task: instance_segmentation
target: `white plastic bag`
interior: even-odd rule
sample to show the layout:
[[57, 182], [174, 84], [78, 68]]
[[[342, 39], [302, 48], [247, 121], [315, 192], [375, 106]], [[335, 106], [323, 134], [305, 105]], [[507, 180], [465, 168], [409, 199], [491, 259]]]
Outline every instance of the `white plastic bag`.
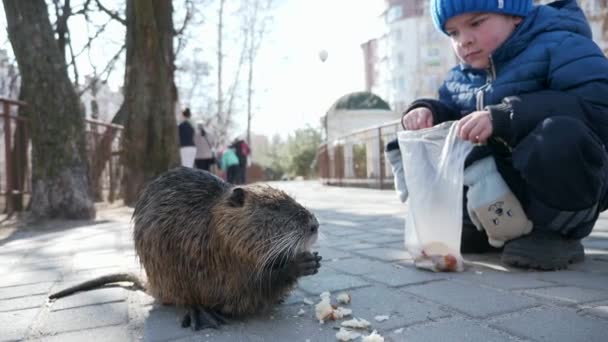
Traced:
[[413, 255], [417, 267], [426, 268], [436, 271], [463, 271], [463, 265], [460, 246], [462, 228], [463, 176], [464, 160], [474, 145], [457, 137], [457, 122], [451, 121], [427, 129], [398, 132], [398, 138], [404, 167], [406, 184], [409, 191], [408, 208], [405, 233], [405, 244], [408, 251]]

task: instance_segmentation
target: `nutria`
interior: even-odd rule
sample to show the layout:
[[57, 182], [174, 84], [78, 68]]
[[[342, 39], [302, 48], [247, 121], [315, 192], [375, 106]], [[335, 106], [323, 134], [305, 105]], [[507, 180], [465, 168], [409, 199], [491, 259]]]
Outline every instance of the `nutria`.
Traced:
[[[163, 304], [173, 304], [189, 308], [182, 325], [198, 329], [202, 327], [216, 327], [225, 321], [221, 315], [236, 317], [261, 312], [282, 300], [296, 284], [299, 277], [317, 273], [321, 257], [309, 250], [316, 240], [319, 225], [315, 216], [285, 193], [272, 187], [259, 185], [234, 186], [203, 170], [180, 167], [163, 174], [148, 184], [139, 197], [133, 214], [135, 249], [147, 276], [146, 291]], [[53, 299], [105, 284], [107, 280], [102, 284], [74, 287], [49, 297]]]

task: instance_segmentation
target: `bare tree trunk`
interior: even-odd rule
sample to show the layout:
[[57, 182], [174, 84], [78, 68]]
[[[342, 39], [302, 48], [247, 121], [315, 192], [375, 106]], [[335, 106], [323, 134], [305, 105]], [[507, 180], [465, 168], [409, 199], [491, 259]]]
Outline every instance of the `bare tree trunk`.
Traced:
[[88, 167], [85, 149], [84, 117], [79, 108], [79, 99], [68, 77], [66, 64], [53, 33], [49, 18], [47, 5], [44, 0], [3, 0], [7, 19], [8, 33], [19, 67], [25, 92], [25, 99], [29, 106], [24, 112], [30, 119], [32, 143], [32, 186], [31, 211], [34, 216], [40, 218], [54, 218], [52, 217], [87, 219], [96, 216], [88, 180]]
[[226, 108], [222, 114], [219, 118], [221, 124], [219, 132], [219, 139], [227, 141], [228, 137], [228, 132], [232, 124], [232, 115], [234, 111], [234, 106], [237, 94], [237, 89], [239, 84], [241, 71], [243, 67], [247, 53], [248, 49], [248, 38], [246, 35], [243, 42], [243, 46], [235, 72], [233, 81], [228, 90], [227, 99], [227, 104]]
[[247, 88], [247, 135], [246, 139], [248, 144], [251, 144], [251, 130], [252, 110], [252, 106], [253, 84], [253, 78], [254, 58], [252, 58], [252, 52], [250, 49], [249, 54], [248, 63], [249, 68]]
[[249, 25], [248, 30], [249, 39], [248, 54], [248, 66], [249, 68], [247, 84], [247, 143], [251, 145], [251, 138], [250, 140], [251, 132], [252, 106], [253, 80], [253, 70], [255, 57], [256, 39], [256, 29], [258, 21], [258, 14], [259, 2], [258, 0], [254, 0], [254, 7], [250, 17]]
[[[251, 144], [251, 123], [253, 114], [252, 111], [253, 87], [254, 66], [256, 57], [264, 38], [266, 31], [266, 24], [270, 17], [269, 13], [273, 4], [273, 0], [265, 0], [265, 4], [260, 4], [261, 0], [252, 0], [248, 4], [246, 14], [247, 18], [246, 31], [248, 38], [247, 57], [249, 72], [248, 71], [247, 90], [247, 142]], [[253, 9], [248, 5], [252, 3]]]
[[220, 0], [220, 6], [218, 16], [218, 49], [217, 53], [218, 65], [217, 96], [218, 96], [217, 103], [218, 112], [217, 116], [220, 121], [220, 126], [222, 122], [221, 120], [223, 113], [223, 92], [222, 87], [223, 81], [222, 77], [223, 59], [222, 43], [223, 39], [223, 15], [225, 0]]
[[177, 130], [174, 108], [176, 98], [173, 75], [174, 69], [172, 6], [172, 0], [127, 0], [127, 50], [125, 84], [125, 97], [123, 105], [126, 115], [123, 144], [123, 163], [125, 170], [123, 186], [125, 204], [130, 205], [134, 204], [140, 191], [147, 182], [170, 168], [178, 165]]

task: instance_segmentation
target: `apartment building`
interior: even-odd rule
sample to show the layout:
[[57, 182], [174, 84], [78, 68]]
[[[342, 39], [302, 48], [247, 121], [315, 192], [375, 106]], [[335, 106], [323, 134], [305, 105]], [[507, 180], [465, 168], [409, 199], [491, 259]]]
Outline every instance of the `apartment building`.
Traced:
[[385, 26], [385, 30], [381, 36], [362, 44], [366, 70], [366, 90], [375, 93], [387, 100], [393, 110], [400, 112], [415, 98], [427, 96], [434, 96], [445, 72], [456, 63], [456, 58], [451, 49], [447, 38], [435, 29], [428, 13], [428, 0], [384, 0], [386, 8], [382, 15]]

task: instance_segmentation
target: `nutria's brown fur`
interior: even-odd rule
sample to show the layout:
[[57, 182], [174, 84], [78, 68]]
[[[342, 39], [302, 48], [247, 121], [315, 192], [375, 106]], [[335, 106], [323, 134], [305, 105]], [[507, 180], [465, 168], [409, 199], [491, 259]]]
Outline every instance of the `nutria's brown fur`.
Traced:
[[[240, 316], [261, 311], [276, 303], [286, 295], [296, 283], [298, 276], [307, 275], [301, 254], [309, 250], [317, 236], [318, 221], [311, 213], [282, 191], [266, 186], [254, 185], [234, 187], [207, 172], [186, 168], [178, 168], [164, 174], [149, 184], [140, 196], [134, 211], [134, 234], [135, 248], [148, 277], [147, 289], [150, 294], [162, 302], [180, 305], [198, 305], [224, 314]], [[319, 265], [317, 260], [316, 265], [309, 272], [315, 273]]]
[[[149, 183], [140, 195], [133, 212], [135, 249], [147, 275], [146, 291], [164, 304], [173, 304], [194, 308], [193, 314], [199, 316], [198, 308], [211, 314], [212, 318], [217, 318], [216, 313], [232, 316], [241, 316], [263, 311], [283, 299], [295, 285], [299, 277], [317, 273], [320, 257], [309, 252], [317, 237], [318, 221], [311, 213], [284, 192], [270, 187], [261, 185], [233, 186], [205, 171], [181, 167], [168, 171]], [[62, 291], [62, 296], [103, 285], [98, 282], [85, 288], [81, 286]], [[184, 325], [190, 325], [190, 318], [187, 316]], [[201, 322], [194, 322], [194, 328]]]

